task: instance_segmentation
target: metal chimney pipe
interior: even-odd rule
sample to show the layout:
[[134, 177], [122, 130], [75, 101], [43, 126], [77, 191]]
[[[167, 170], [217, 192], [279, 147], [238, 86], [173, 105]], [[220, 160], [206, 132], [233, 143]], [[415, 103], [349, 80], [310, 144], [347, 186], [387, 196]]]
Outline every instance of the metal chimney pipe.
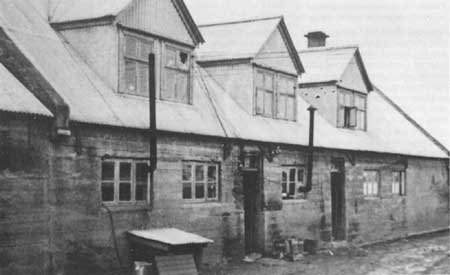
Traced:
[[156, 69], [155, 62], [155, 56], [152, 52], [149, 56], [148, 64], [149, 66], [149, 111], [150, 133], [150, 167], [149, 172], [153, 174], [157, 167], [157, 135], [156, 130], [157, 132], [156, 117], [156, 75], [155, 77], [156, 72], [155, 67]]
[[299, 187], [298, 191], [307, 193], [311, 191], [312, 189], [312, 182], [313, 162], [314, 140], [314, 120], [315, 112], [317, 109], [312, 106], [311, 105], [308, 109], [310, 115], [309, 130], [309, 143], [308, 150], [307, 171], [307, 178], [306, 185], [304, 186]]

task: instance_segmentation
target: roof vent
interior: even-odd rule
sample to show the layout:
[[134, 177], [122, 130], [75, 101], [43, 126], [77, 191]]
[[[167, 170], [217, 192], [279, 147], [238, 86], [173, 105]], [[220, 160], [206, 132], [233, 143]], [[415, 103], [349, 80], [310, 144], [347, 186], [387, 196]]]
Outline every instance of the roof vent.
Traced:
[[329, 36], [325, 33], [321, 31], [317, 31], [313, 32], [310, 32], [304, 36], [308, 39], [308, 48], [319, 47], [325, 47], [326, 45], [326, 40]]

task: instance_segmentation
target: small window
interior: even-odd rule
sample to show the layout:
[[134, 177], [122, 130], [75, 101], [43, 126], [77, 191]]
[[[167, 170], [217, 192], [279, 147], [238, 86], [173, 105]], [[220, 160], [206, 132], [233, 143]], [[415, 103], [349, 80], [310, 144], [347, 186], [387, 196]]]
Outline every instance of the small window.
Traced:
[[185, 51], [175, 48], [168, 46], [165, 48], [164, 65], [163, 85], [161, 93], [161, 99], [169, 101], [184, 103], [188, 104], [191, 101], [190, 96], [190, 72], [191, 62], [189, 53]]
[[218, 164], [198, 163], [192, 162], [194, 163], [183, 163], [182, 170], [182, 198], [186, 200], [211, 201], [218, 200], [218, 196], [219, 168]]
[[392, 179], [393, 177], [392, 184], [392, 194], [398, 195], [401, 196], [405, 196], [406, 194], [405, 174], [403, 171], [394, 171], [392, 174]]
[[286, 200], [296, 198], [298, 194], [299, 196], [298, 191], [297, 191], [299, 187], [304, 186], [304, 168], [291, 167], [289, 168], [283, 169], [281, 176], [282, 194], [282, 198]]
[[338, 95], [338, 115], [337, 126], [343, 128], [348, 128], [362, 130], [366, 130], [366, 110], [367, 108], [366, 95], [361, 94], [344, 90], [339, 90]]
[[105, 202], [114, 203], [146, 202], [148, 195], [148, 164], [144, 162], [129, 160], [109, 160], [102, 162], [101, 175], [101, 193], [102, 201]]
[[149, 77], [148, 58], [149, 54], [153, 52], [153, 42], [147, 40], [143, 38], [127, 34], [125, 34], [123, 46], [124, 50], [123, 77], [122, 91], [129, 94], [148, 97], [149, 96], [148, 85]]
[[375, 171], [367, 170], [364, 173], [363, 194], [366, 196], [377, 196], [379, 195], [380, 175], [379, 171]]

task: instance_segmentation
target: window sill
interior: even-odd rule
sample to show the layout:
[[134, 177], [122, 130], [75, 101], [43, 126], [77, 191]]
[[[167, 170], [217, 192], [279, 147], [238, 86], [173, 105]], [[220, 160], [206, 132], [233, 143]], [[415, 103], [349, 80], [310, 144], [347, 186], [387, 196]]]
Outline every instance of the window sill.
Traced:
[[132, 202], [128, 203], [122, 202], [124, 203], [102, 203], [102, 208], [104, 209], [105, 207], [109, 209], [112, 212], [121, 212], [136, 211], [151, 210], [151, 209], [150, 205], [146, 202]]
[[222, 203], [219, 201], [198, 201], [192, 200], [194, 201], [183, 200], [182, 207], [187, 207], [185, 208], [194, 207], [203, 207], [208, 206], [210, 207], [223, 206], [224, 203]]
[[280, 118], [272, 116], [261, 114], [254, 114], [255, 117], [259, 117], [268, 119], [272, 119], [274, 120], [287, 122], [291, 123], [295, 123], [298, 121], [295, 119], [291, 120], [293, 119]]
[[297, 204], [306, 202], [309, 200], [302, 198], [295, 198], [293, 199], [283, 199], [283, 204]]
[[379, 200], [382, 198], [378, 196], [371, 196], [365, 195], [364, 198], [364, 200], [370, 201]]

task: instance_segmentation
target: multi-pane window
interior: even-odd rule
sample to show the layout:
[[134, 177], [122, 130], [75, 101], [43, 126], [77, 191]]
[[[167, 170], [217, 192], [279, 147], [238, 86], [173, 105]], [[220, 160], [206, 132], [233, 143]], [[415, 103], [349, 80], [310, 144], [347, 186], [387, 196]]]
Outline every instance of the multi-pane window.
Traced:
[[366, 100], [366, 96], [358, 93], [349, 91], [339, 90], [338, 97], [338, 127], [355, 129], [362, 130], [366, 130], [366, 109], [367, 105]]
[[274, 81], [274, 74], [267, 72], [259, 71], [257, 72], [256, 81], [256, 114], [271, 117], [273, 116], [273, 106], [275, 96]]
[[278, 91], [277, 96], [278, 94], [277, 101], [278, 105], [277, 110], [277, 117], [280, 118], [290, 120], [295, 120], [295, 92], [294, 83], [289, 79], [285, 77], [280, 76], [278, 82]]
[[161, 93], [161, 99], [171, 101], [185, 103], [187, 104], [190, 103], [190, 72], [191, 62], [189, 53], [185, 51], [175, 48], [169, 46], [165, 46], [164, 63], [164, 68], [163, 85]]
[[403, 196], [406, 194], [405, 174], [403, 171], [393, 171], [392, 174], [393, 181], [392, 182], [392, 194]]
[[124, 84], [122, 89], [125, 93], [142, 96], [148, 96], [149, 94], [148, 88], [149, 76], [148, 60], [149, 54], [153, 52], [153, 43], [143, 38], [126, 34], [124, 36], [124, 69], [123, 78]]
[[143, 202], [147, 201], [148, 193], [148, 166], [146, 162], [143, 162], [131, 160], [106, 160], [102, 162], [101, 173], [101, 193], [102, 201], [111, 203], [118, 202]]
[[380, 172], [375, 170], [365, 170], [364, 173], [363, 194], [366, 196], [378, 196], [379, 192], [380, 178]]
[[304, 186], [304, 170], [303, 168], [293, 167], [283, 169], [281, 177], [282, 193], [283, 200], [284, 199], [291, 199], [295, 198], [297, 193], [298, 193], [297, 190], [300, 186]]
[[360, 130], [366, 130], [366, 109], [367, 111], [366, 102], [366, 96], [364, 95], [359, 94], [355, 93], [355, 99], [354, 97], [355, 102], [356, 116], [356, 128]]
[[219, 173], [219, 165], [210, 163], [190, 162], [184, 162], [182, 169], [182, 198], [186, 200], [213, 201], [218, 199]]
[[295, 120], [295, 79], [291, 79], [280, 74], [278, 76], [274, 73], [268, 71], [258, 70], [256, 73], [256, 114], [268, 117], [291, 120]]

